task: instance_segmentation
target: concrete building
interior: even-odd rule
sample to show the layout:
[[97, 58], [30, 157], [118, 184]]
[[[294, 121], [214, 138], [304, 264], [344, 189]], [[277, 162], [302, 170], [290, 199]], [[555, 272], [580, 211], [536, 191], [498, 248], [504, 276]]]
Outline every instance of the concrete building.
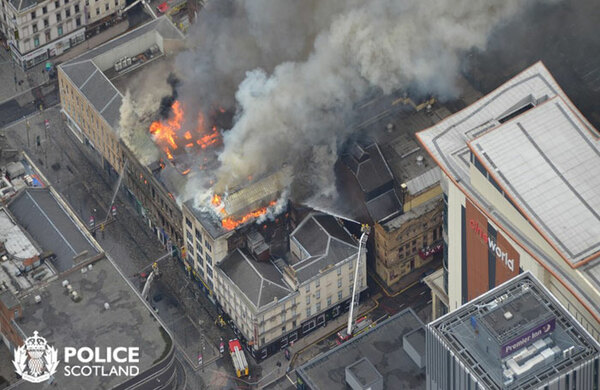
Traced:
[[371, 389], [375, 390], [390, 389], [426, 389], [424, 360], [425, 356], [425, 326], [411, 309], [405, 310], [384, 321], [372, 329], [309, 361], [296, 370], [298, 390], [342, 390], [349, 389], [358, 390]]
[[[118, 270], [76, 215], [52, 187], [47, 187], [42, 183], [40, 188], [25, 188], [16, 193], [1, 212], [5, 216], [0, 234], [6, 252], [0, 258], [0, 339], [11, 350], [19, 346], [36, 331], [59, 351], [68, 346], [77, 348], [84, 347], [94, 348], [139, 347], [139, 376], [115, 375], [68, 376], [61, 366], [65, 364], [63, 354], [59, 352], [60, 363], [52, 385], [62, 388], [154, 389], [157, 383], [168, 388], [177, 384], [174, 349], [170, 334], [155, 320], [148, 304], [144, 302], [131, 284]], [[23, 250], [42, 253], [53, 252], [52, 256], [39, 266], [16, 275]], [[20, 380], [10, 386], [14, 389], [36, 389], [41, 385]], [[105, 362], [103, 369], [109, 373], [111, 364]]]
[[[262, 359], [278, 351], [348, 310], [352, 294], [358, 250], [358, 244], [345, 228], [334, 217], [324, 214], [312, 213], [289, 235], [290, 250], [282, 257], [270, 255], [270, 247], [256, 230], [247, 235], [247, 243], [234, 250], [214, 265], [216, 298], [221, 308], [233, 322], [237, 331], [255, 358]], [[366, 273], [366, 254], [363, 250], [359, 266], [357, 284], [357, 298], [367, 288]]]
[[[127, 189], [127, 195], [149, 227], [163, 244], [181, 245], [182, 241], [181, 211], [172, 192], [173, 183], [165, 181], [160, 173], [164, 169], [174, 170], [172, 166], [165, 166], [164, 162], [154, 161], [149, 164], [143, 164], [120, 138], [119, 123], [124, 91], [118, 89], [113, 82], [118, 78], [122, 80], [129, 73], [162, 60], [182, 48], [183, 36], [165, 16], [146, 24], [75, 58], [58, 67], [58, 77], [62, 112], [70, 129], [80, 140], [96, 152], [102, 166], [115, 180], [123, 172], [123, 183]], [[123, 58], [130, 58], [123, 66]]]
[[41, 1], [29, 0], [1, 0], [0, 5], [0, 29], [7, 38], [14, 60], [21, 66], [26, 69], [46, 60], [59, 55], [70, 48], [84, 41], [86, 37], [86, 28], [94, 30], [98, 23], [103, 23], [118, 17], [119, 10], [125, 7], [125, 0], [45, 0]]
[[600, 346], [582, 326], [530, 272], [526, 272], [483, 294], [450, 313], [427, 325], [426, 345], [427, 349], [427, 388], [433, 390], [485, 389], [489, 390], [564, 389], [597, 389], [600, 383]]
[[595, 170], [600, 164], [600, 145], [598, 132], [591, 126], [567, 97], [542, 63], [536, 63], [473, 104], [416, 135], [443, 171], [442, 183], [444, 203], [444, 272], [428, 280], [439, 284], [432, 288], [436, 305], [451, 311], [524, 271], [529, 271], [544, 284], [596, 340], [600, 339], [600, 222], [599, 211], [600, 177]]

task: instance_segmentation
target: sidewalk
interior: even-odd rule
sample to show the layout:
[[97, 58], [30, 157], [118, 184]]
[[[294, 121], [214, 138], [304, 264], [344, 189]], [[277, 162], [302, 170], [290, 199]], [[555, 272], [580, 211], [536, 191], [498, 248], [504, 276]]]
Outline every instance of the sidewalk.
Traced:
[[[260, 362], [264, 374], [263, 378], [267, 376], [265, 383], [261, 383], [259, 388], [265, 388], [283, 378], [288, 372], [292, 372], [295, 367], [298, 367], [323, 352], [324, 348], [327, 350], [336, 345], [329, 345], [328, 338], [347, 326], [348, 316], [347, 312], [334, 319], [329, 321], [326, 327], [321, 327], [304, 337], [295, 342], [293, 346], [289, 347], [292, 357], [290, 361], [286, 360], [282, 351]], [[377, 307], [377, 300], [370, 298], [362, 303], [358, 308], [356, 318], [368, 313]], [[276, 365], [280, 362], [280, 366]]]
[[14, 63], [9, 52], [0, 48], [0, 67], [2, 70], [0, 73], [0, 102], [6, 101], [28, 92], [34, 88], [49, 81], [49, 77], [45, 69], [46, 62], [50, 62], [55, 65], [65, 62], [120, 35], [129, 29], [129, 23], [126, 18], [123, 21], [94, 36], [78, 45], [68, 50], [60, 56], [51, 58], [25, 71]]
[[440, 268], [441, 264], [441, 260], [433, 260], [424, 266], [414, 270], [401, 278], [395, 283], [388, 287], [378, 276], [374, 269], [370, 269], [369, 274], [382, 289], [384, 294], [388, 296], [394, 296], [400, 293], [422, 279], [424, 273], [430, 271], [432, 272]]

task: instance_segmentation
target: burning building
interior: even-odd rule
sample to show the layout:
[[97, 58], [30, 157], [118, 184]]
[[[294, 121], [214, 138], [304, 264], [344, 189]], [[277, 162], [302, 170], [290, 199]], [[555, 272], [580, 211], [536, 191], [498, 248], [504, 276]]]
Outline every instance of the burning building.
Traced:
[[122, 177], [124, 192], [148, 227], [164, 245], [171, 244], [177, 246], [182, 243], [181, 210], [175, 201], [174, 189], [181, 184], [181, 174], [160, 174], [164, 170], [173, 171], [173, 167], [168, 167], [160, 160], [158, 152], [152, 148], [151, 142], [144, 145], [144, 153], [140, 153], [138, 146], [130, 142], [131, 138], [142, 139], [135, 134], [131, 135], [123, 128], [124, 110], [127, 94], [123, 83], [137, 74], [136, 70], [163, 65], [178, 51], [182, 48], [183, 36], [167, 18], [160, 18], [146, 24], [58, 66], [59, 90], [63, 114], [66, 123], [76, 137], [98, 155], [105, 172], [116, 182]]

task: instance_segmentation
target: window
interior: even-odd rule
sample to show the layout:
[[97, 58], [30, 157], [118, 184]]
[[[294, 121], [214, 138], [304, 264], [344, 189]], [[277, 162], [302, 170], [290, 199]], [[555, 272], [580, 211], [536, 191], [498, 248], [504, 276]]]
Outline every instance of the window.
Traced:
[[80, 8], [79, 4], [75, 4], [74, 8], [74, 12], [76, 13], [80, 12]]
[[331, 306], [332, 302], [332, 298], [333, 297], [329, 296], [327, 298], [327, 306]]
[[320, 290], [317, 290], [316, 293], [316, 299], [320, 299]]
[[42, 13], [45, 14], [47, 13], [47, 8], [45, 5], [42, 9]]
[[109, 9], [109, 3], [106, 3], [105, 6], [105, 10], [108, 11]]
[[212, 265], [212, 259], [211, 257], [207, 252], [205, 256], [208, 264]]
[[64, 4], [68, 4], [69, 2], [69, 0], [64, 0]]
[[118, 5], [118, 0], [115, 0], [115, 7], [119, 6]]
[[96, 15], [99, 15], [100, 13], [100, 9], [98, 6], [96, 9]]
[[60, 4], [59, 5], [59, 1], [55, 1], [54, 3], [55, 7], [56, 8], [54, 9], [59, 8]]
[[337, 274], [338, 276], [341, 275], [341, 271], [342, 271], [340, 267], [338, 267], [337, 270]]
[[310, 305], [310, 295], [307, 295], [306, 298], [306, 305]]
[[353, 261], [350, 261], [348, 265], [349, 270], [351, 270], [352, 272], [353, 268]]
[[185, 220], [186, 218], [186, 224], [188, 227], [188, 228], [192, 229], [192, 223], [186, 216]]
[[71, 16], [71, 11], [68, 7], [65, 11], [65, 15], [67, 19], [68, 18]]
[[309, 293], [310, 291], [310, 284], [307, 284], [305, 288], [306, 293]]
[[211, 279], [213, 276], [213, 272], [211, 268], [207, 267], [206, 269], [206, 273]]
[[43, 20], [44, 28], [50, 27], [49, 26], [49, 21], [47, 18]]
[[38, 47], [40, 43], [39, 40], [39, 35], [38, 37], [37, 35], [33, 37], [34, 41], [34, 46], [37, 47]]
[[309, 306], [306, 310], [306, 314], [307, 318], [311, 316], [311, 309]]
[[316, 304], [316, 313], [320, 312], [321, 308], [321, 304], [322, 303], [318, 302]]
[[33, 31], [33, 33], [37, 33], [38, 32], [38, 28], [37, 23], [36, 23], [32, 25]]
[[282, 328], [282, 335], [284, 335], [286, 331], [286, 327], [284, 325]]
[[197, 243], [196, 247], [197, 253], [198, 253], [202, 254], [203, 253], [203, 249], [201, 243]]
[[34, 10], [32, 13], [31, 11], [31, 18], [32, 20], [36, 18], [36, 14]]
[[202, 237], [201, 232], [197, 229], [195, 229], [195, 235], [197, 239], [198, 239], [201, 244], [202, 241]]
[[47, 41], [48, 43], [51, 39], [50, 31], [46, 31], [45, 34], [46, 43]]
[[318, 288], [320, 287], [320, 279], [317, 279], [315, 283], [315, 287]]
[[203, 267], [203, 260], [202, 256], [198, 253], [196, 255], [197, 261], [199, 265], [199, 267]]
[[81, 18], [78, 16], [76, 19], [76, 25], [77, 27], [81, 26]]
[[193, 243], [193, 238], [192, 234], [188, 231], [187, 230], [186, 235], [188, 241], [188, 245], [192, 243]]
[[342, 291], [338, 291], [338, 301], [341, 301], [342, 299]]
[[211, 252], [211, 246], [209, 242], [207, 241], [209, 240], [205, 240], [205, 246], [209, 252], [210, 250]]
[[338, 288], [341, 288], [342, 286], [342, 279], [338, 279]]
[[62, 20], [62, 16], [60, 12], [56, 14], [56, 21], [59, 22]]

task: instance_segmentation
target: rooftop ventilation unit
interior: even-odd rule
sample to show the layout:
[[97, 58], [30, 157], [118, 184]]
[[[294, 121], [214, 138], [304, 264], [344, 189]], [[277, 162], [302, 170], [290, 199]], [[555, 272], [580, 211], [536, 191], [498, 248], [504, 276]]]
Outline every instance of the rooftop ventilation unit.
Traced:
[[34, 298], [35, 302], [37, 303], [41, 303], [42, 299], [40, 295], [36, 295]]

